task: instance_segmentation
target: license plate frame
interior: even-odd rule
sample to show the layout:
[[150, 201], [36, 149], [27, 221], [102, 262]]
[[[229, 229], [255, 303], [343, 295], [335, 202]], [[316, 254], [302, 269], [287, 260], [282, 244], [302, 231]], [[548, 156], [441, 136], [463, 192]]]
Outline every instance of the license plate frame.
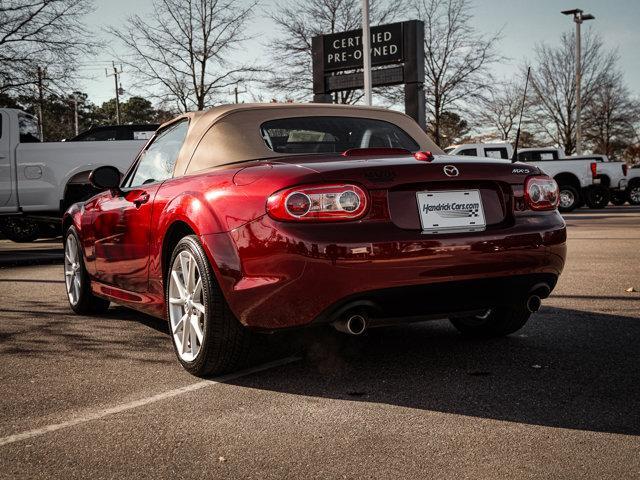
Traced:
[[486, 227], [486, 219], [480, 189], [457, 189], [455, 190], [430, 190], [416, 192], [416, 201], [423, 234], [455, 233], [484, 231]]

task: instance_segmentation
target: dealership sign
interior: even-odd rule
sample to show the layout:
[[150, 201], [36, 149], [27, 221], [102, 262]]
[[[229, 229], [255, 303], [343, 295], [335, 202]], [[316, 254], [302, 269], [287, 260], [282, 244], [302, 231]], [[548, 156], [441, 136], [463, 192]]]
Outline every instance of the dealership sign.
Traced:
[[[323, 36], [325, 63], [325, 71], [332, 71], [359, 68], [363, 66], [362, 51], [362, 30], [352, 30]], [[372, 66], [377, 66], [403, 62], [403, 53], [402, 22], [387, 25], [371, 27], [371, 58]]]
[[[371, 48], [372, 82], [373, 86], [386, 86], [404, 84], [405, 98], [405, 112], [416, 120], [425, 129], [424, 93], [423, 89], [424, 77], [424, 25], [422, 21], [413, 20], [404, 22], [375, 26], [370, 29], [371, 39]], [[362, 30], [353, 30], [314, 37], [312, 41], [314, 102], [331, 103], [333, 92], [362, 89], [364, 84], [363, 63]]]

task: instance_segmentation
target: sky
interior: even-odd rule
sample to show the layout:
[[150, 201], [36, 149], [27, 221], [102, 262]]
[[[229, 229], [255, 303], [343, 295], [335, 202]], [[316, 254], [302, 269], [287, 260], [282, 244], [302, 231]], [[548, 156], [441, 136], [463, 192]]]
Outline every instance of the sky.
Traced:
[[[490, 35], [502, 29], [502, 39], [499, 44], [499, 52], [509, 59], [491, 68], [495, 74], [502, 78], [510, 78], [526, 60], [534, 58], [534, 45], [544, 42], [552, 45], [558, 43], [561, 33], [576, 29], [570, 17], [560, 14], [561, 10], [579, 8], [594, 15], [597, 19], [583, 23], [583, 30], [591, 28], [601, 35], [607, 47], [618, 49], [626, 82], [633, 94], [640, 97], [640, 0], [473, 0], [473, 25], [479, 33]], [[105, 26], [120, 26], [130, 15], [137, 14], [143, 16], [151, 10], [152, 0], [95, 0], [95, 10], [87, 18], [88, 28], [106, 41], [108, 47], [97, 56], [83, 60], [81, 73], [87, 78], [80, 83], [81, 89], [87, 92], [91, 101], [98, 105], [114, 96], [114, 77], [106, 77], [104, 70], [114, 58], [107, 50], [118, 52], [117, 46], [109, 36], [101, 32]], [[249, 27], [254, 36], [235, 56], [239, 62], [263, 61], [268, 54], [266, 46], [267, 40], [278, 33], [265, 12], [272, 10], [277, 0], [262, 0]], [[136, 93], [134, 80], [125, 69], [121, 77], [121, 83], [127, 95]], [[228, 102], [232, 101], [231, 91]]]

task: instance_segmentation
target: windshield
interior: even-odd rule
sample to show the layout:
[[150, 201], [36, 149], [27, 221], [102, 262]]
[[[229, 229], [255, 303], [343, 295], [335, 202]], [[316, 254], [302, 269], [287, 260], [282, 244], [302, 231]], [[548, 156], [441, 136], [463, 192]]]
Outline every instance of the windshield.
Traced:
[[379, 120], [353, 117], [326, 117], [314, 116], [271, 120], [261, 125], [261, 134], [268, 148], [279, 153], [301, 154], [314, 153], [337, 153], [356, 148], [400, 148], [412, 151], [420, 150], [418, 143], [399, 127], [391, 123]]
[[31, 115], [24, 113], [18, 113], [20, 143], [27, 143], [40, 142], [40, 132], [37, 118]]

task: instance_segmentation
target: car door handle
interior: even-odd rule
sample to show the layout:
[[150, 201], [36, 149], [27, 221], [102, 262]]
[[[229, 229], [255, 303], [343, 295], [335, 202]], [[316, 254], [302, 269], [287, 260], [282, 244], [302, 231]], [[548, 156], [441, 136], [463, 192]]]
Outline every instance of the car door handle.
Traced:
[[137, 207], [135, 208], [140, 208], [141, 205], [148, 202], [150, 197], [148, 193], [147, 194], [146, 192], [141, 194], [135, 199], [131, 202]]

